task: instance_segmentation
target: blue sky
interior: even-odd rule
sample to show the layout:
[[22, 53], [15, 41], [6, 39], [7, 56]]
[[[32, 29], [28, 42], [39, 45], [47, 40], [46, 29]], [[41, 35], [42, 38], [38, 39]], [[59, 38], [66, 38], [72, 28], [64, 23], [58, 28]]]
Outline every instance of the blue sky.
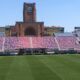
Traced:
[[37, 21], [44, 21], [44, 25], [47, 26], [54, 26], [52, 25], [56, 26], [60, 26], [65, 27], [65, 31], [73, 31], [75, 26], [80, 26], [80, 0], [0, 0], [0, 26], [13, 25], [15, 25], [15, 22], [18, 21], [23, 21], [23, 3], [26, 2], [34, 2], [36, 3], [37, 11]]

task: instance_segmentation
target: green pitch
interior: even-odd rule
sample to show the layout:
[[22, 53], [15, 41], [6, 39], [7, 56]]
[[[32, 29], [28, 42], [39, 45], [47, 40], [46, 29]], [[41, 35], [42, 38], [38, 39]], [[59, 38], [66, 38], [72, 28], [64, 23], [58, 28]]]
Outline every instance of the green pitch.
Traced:
[[5, 57], [0, 56], [0, 80], [80, 80], [80, 55], [45, 55], [47, 56], [43, 55], [33, 55], [28, 56], [3, 56]]

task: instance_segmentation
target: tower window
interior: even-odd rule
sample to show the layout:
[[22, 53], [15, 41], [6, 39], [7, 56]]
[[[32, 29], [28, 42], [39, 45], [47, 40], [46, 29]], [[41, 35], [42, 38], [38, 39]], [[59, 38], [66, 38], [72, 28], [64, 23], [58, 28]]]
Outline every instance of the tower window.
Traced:
[[32, 11], [32, 7], [28, 7], [28, 12], [31, 13]]

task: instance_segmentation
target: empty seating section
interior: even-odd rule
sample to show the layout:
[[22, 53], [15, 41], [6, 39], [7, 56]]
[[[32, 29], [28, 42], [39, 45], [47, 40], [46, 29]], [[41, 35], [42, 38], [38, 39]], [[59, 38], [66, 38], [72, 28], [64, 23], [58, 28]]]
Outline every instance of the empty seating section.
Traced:
[[30, 48], [30, 37], [21, 37], [17, 38], [19, 39], [19, 47], [22, 48]]
[[80, 51], [80, 38], [78, 37], [76, 37], [75, 42], [75, 50], [76, 50]]
[[80, 53], [80, 44], [76, 44], [78, 45], [75, 45], [75, 50], [79, 51]]
[[3, 51], [4, 49], [3, 50], [4, 46], [4, 37], [0, 37], [0, 51]]
[[43, 37], [32, 37], [32, 48], [44, 48]]
[[80, 50], [80, 41], [77, 41], [79, 40], [75, 37], [71, 36], [59, 36], [55, 37], [0, 37], [0, 51], [5, 50], [12, 50], [16, 49], [31, 48], [47, 48], [51, 49], [49, 48], [56, 49], [61, 48], [58, 50], [67, 50], [75, 48], [73, 49], [77, 50]]
[[55, 43], [55, 38], [53, 37], [44, 37], [43, 40], [44, 48], [54, 48], [52, 49], [58, 48], [56, 42]]
[[19, 41], [17, 37], [5, 37], [5, 41], [4, 46], [5, 50], [7, 50], [18, 49], [19, 47], [18, 43], [19, 44], [18, 40]]
[[71, 36], [60, 36], [55, 38], [57, 39], [57, 40], [61, 50], [67, 50], [73, 48], [75, 48], [75, 38]]

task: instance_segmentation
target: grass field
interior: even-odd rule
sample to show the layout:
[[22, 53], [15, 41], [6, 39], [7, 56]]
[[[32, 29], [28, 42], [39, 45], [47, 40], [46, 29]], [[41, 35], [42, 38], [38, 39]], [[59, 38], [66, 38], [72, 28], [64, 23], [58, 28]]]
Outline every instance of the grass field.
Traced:
[[28, 56], [0, 56], [0, 80], [80, 80], [80, 55], [45, 55], [47, 56], [43, 55], [32, 55]]

